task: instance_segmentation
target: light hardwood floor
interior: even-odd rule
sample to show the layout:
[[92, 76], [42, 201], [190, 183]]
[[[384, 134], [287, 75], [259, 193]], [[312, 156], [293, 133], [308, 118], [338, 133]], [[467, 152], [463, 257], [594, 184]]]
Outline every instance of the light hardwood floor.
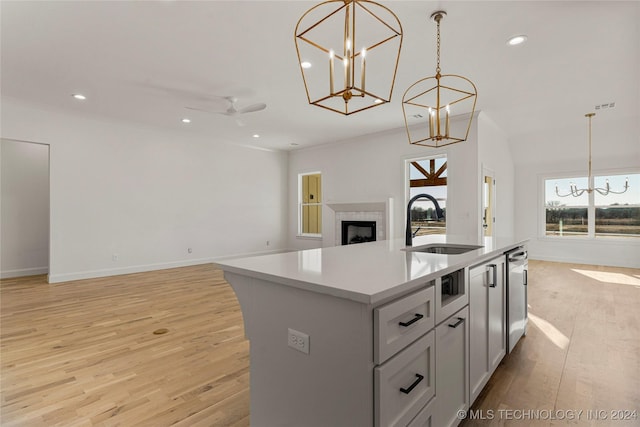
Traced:
[[[493, 410], [493, 419], [477, 420], [466, 420], [462, 426], [556, 426], [560, 425], [601, 426], [640, 426], [640, 269], [613, 268], [534, 261], [529, 262], [529, 324], [527, 334], [501, 363], [472, 408], [488, 418], [489, 410]], [[623, 421], [612, 420], [611, 410], [637, 411], [634, 419]], [[587, 411], [605, 411], [598, 414], [608, 416], [606, 420], [596, 421]], [[549, 419], [550, 415], [557, 418], [573, 416], [577, 419]], [[537, 416], [534, 410], [541, 410]]]
[[[242, 316], [235, 295], [218, 270], [209, 265], [48, 285], [43, 276], [0, 281], [1, 391], [0, 424], [4, 426], [249, 426], [249, 374], [248, 343], [244, 338]], [[486, 426], [627, 425], [640, 426], [640, 419], [618, 424], [609, 419], [597, 424], [587, 419], [586, 410], [640, 410], [640, 270], [599, 267], [530, 261], [529, 289], [530, 321], [527, 337], [522, 339], [512, 354], [505, 358], [472, 409], [493, 412], [493, 420], [465, 420], [463, 426]], [[585, 410], [580, 420], [519, 420], [517, 411], [537, 410]], [[153, 330], [168, 328], [167, 334], [153, 335]]]
[[[249, 359], [241, 312], [234, 293], [219, 271], [208, 265], [47, 285], [44, 276], [13, 280], [3, 280], [1, 284], [1, 370], [1, 426], [169, 426], [247, 426], [249, 410]], [[161, 328], [169, 329], [165, 335], [153, 335], [154, 331]]]

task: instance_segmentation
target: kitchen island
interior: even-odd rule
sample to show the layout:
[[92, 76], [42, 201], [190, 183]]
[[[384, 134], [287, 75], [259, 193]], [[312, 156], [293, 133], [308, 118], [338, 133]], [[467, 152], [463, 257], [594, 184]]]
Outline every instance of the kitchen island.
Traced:
[[[525, 243], [514, 239], [500, 239], [456, 255], [420, 252], [420, 248], [449, 245], [474, 245], [469, 239], [452, 236], [426, 236], [415, 238], [413, 248], [406, 248], [403, 239], [385, 240], [362, 244], [315, 249], [229, 260], [217, 263], [237, 295], [243, 314], [246, 335], [250, 342], [251, 426], [330, 426], [335, 427], [409, 425], [457, 425], [456, 412], [469, 408], [469, 268], [486, 264], [493, 267], [494, 275], [486, 273], [487, 289], [495, 285], [497, 264], [488, 262], [504, 259], [504, 253]], [[501, 314], [505, 317], [503, 284]]]

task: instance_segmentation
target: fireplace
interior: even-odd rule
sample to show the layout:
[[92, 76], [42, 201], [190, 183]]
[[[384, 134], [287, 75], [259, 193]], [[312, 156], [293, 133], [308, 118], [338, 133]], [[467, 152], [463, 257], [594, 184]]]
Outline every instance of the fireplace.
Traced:
[[[362, 238], [356, 238], [357, 241], [373, 241], [384, 240], [393, 236], [389, 227], [388, 218], [392, 218], [391, 214], [393, 210], [393, 199], [389, 198], [387, 201], [357, 202], [341, 202], [327, 203], [327, 205], [335, 214], [333, 224], [333, 230], [334, 234], [331, 237], [328, 230], [327, 236], [336, 246], [349, 244], [350, 240], [359, 234]], [[360, 232], [350, 236], [348, 227], [343, 224], [345, 222], [360, 227], [364, 226], [368, 228], [375, 227], [370, 230], [357, 230]]]
[[342, 221], [342, 245], [347, 245], [375, 241], [376, 239], [376, 221]]

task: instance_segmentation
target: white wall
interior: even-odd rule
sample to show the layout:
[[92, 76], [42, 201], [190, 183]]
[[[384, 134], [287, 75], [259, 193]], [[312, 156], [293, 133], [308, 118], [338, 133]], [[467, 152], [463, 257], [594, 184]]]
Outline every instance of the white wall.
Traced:
[[5, 278], [47, 273], [49, 262], [49, 147], [45, 145], [2, 139], [0, 143], [1, 200], [0, 229], [0, 277]]
[[50, 144], [51, 214], [51, 237], [50, 282], [202, 263], [220, 257], [282, 249], [286, 242], [287, 154], [244, 148], [187, 133], [166, 131], [71, 114], [23, 104], [16, 100], [2, 98], [2, 137]]
[[[479, 209], [478, 158], [476, 119], [474, 121], [467, 141], [439, 149], [410, 145], [404, 128], [334, 143], [291, 152], [289, 156], [289, 202], [288, 213], [291, 220], [288, 227], [290, 247], [297, 249], [335, 245], [333, 210], [325, 206], [323, 210], [323, 240], [313, 240], [296, 237], [298, 174], [315, 171], [322, 172], [323, 203], [358, 202], [384, 202], [392, 197], [394, 201], [392, 232], [396, 238], [404, 236], [406, 205], [405, 159], [447, 153], [448, 173], [447, 226], [449, 233], [474, 237], [479, 235], [480, 220], [478, 216]], [[452, 128], [459, 127], [460, 123], [452, 123]]]
[[[529, 253], [533, 259], [601, 265], [631, 267], [640, 268], [640, 239], [609, 240], [611, 239], [545, 238], [539, 227], [543, 212], [544, 194], [540, 184], [543, 176], [570, 172], [585, 176], [587, 172], [587, 154], [586, 119], [584, 125], [523, 136], [510, 141], [513, 147], [516, 172], [515, 212], [516, 216], [516, 236], [520, 238], [530, 238]], [[640, 171], [640, 119], [636, 117], [629, 117], [617, 120], [599, 120], [597, 115], [593, 122], [593, 143], [592, 156], [594, 173], [603, 172], [611, 172], [622, 169], [633, 168]]]
[[515, 232], [514, 213], [514, 186], [515, 176], [514, 165], [511, 151], [506, 134], [483, 112], [478, 117], [478, 158], [480, 175], [478, 183], [479, 187], [477, 205], [479, 210], [477, 215], [482, 216], [482, 205], [481, 200], [483, 180], [482, 175], [484, 167], [493, 171], [496, 182], [495, 213], [496, 221], [494, 231], [494, 237], [513, 237]]

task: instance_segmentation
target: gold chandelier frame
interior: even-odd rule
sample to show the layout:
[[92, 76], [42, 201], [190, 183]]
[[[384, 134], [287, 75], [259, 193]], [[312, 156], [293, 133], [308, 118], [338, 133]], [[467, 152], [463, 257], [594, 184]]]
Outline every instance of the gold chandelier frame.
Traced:
[[[440, 61], [440, 47], [441, 43], [440, 30], [440, 24], [446, 15], [445, 11], [436, 11], [431, 16], [431, 20], [437, 23], [437, 57], [436, 74], [419, 80], [407, 88], [403, 96], [402, 106], [407, 134], [410, 144], [437, 148], [465, 141], [468, 137], [472, 122], [477, 100], [477, 89], [474, 83], [468, 78], [454, 74], [441, 74]], [[453, 134], [450, 123], [451, 117], [451, 107], [466, 102], [471, 104], [470, 109], [461, 114], [469, 114], [469, 120], [464, 133]], [[427, 116], [427, 121], [414, 125], [409, 124], [409, 117], [421, 119]], [[420, 112], [417, 114], [411, 115], [409, 109]], [[448, 100], [444, 100], [446, 93]]]
[[[307, 97], [309, 104], [346, 115], [366, 110], [390, 102], [396, 77], [403, 36], [401, 23], [395, 13], [385, 6], [370, 0], [330, 0], [321, 3], [306, 11], [298, 21], [296, 25], [294, 38], [298, 59]], [[390, 85], [388, 93], [372, 90], [366, 87], [367, 75], [373, 70], [367, 69], [367, 58], [376, 53], [375, 49], [399, 38], [399, 42]], [[328, 86], [326, 78], [322, 83], [313, 82], [313, 84], [325, 85], [330, 89], [320, 96], [312, 96], [309, 87], [310, 83], [303, 65], [304, 59], [301, 54], [299, 41], [322, 52], [329, 60]], [[309, 34], [339, 13], [344, 13], [344, 31], [342, 37], [341, 53], [312, 39]], [[366, 14], [389, 31], [389, 35], [369, 44], [356, 52], [356, 44], [358, 40], [356, 30], [359, 13]], [[301, 27], [302, 23], [308, 16], [322, 7], [329, 7], [336, 3], [336, 8], [310, 25]], [[336, 89], [335, 62], [344, 64], [344, 83], [340, 89]], [[378, 8], [387, 13], [396, 22], [390, 23], [372, 9]], [[368, 98], [371, 102], [352, 107], [349, 102], [358, 98]], [[341, 98], [345, 102], [338, 108], [332, 101], [337, 98]], [[355, 72], [358, 67], [361, 73]]]

